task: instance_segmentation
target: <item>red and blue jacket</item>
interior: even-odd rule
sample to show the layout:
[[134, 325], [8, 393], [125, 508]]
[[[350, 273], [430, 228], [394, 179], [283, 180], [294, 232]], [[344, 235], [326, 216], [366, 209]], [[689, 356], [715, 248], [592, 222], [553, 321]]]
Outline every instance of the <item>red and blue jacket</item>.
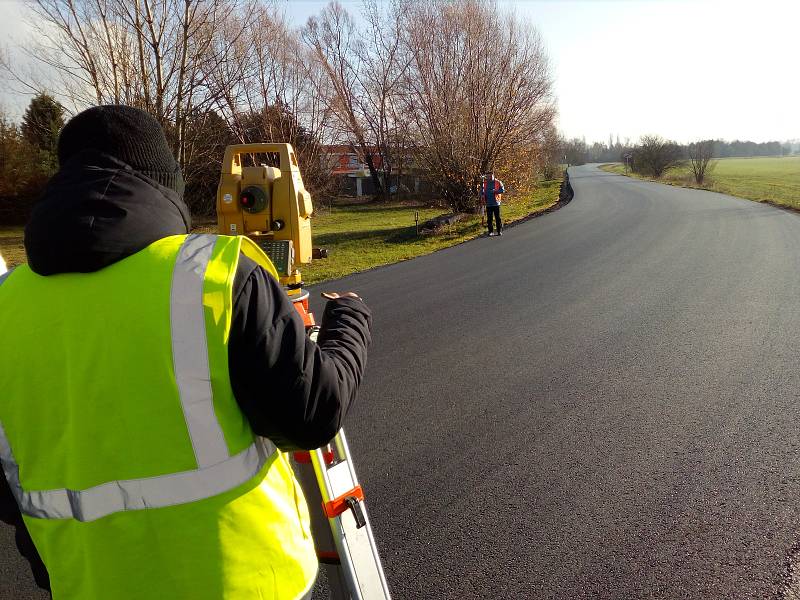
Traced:
[[505, 192], [503, 183], [497, 179], [491, 180], [487, 179], [482, 182], [482, 190], [481, 195], [487, 207], [500, 206], [500, 200], [497, 196]]

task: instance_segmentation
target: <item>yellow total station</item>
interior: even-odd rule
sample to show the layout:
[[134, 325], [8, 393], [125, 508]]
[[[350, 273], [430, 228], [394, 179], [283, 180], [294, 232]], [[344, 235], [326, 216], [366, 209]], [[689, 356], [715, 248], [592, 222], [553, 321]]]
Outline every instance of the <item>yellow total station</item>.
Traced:
[[[312, 262], [312, 247], [310, 219], [313, 209], [310, 195], [304, 187], [296, 155], [291, 145], [284, 143], [255, 143], [228, 146], [225, 151], [216, 203], [219, 233], [229, 235], [248, 235], [270, 258], [281, 276], [281, 282], [291, 292], [300, 288], [301, 278], [297, 265]], [[279, 167], [265, 166], [243, 166], [243, 157], [265, 154], [279, 157]]]

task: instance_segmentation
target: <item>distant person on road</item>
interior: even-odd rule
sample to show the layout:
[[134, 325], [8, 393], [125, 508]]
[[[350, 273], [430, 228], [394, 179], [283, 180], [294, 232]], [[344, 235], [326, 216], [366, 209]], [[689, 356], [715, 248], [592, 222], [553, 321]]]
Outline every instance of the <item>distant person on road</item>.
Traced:
[[0, 477], [0, 519], [16, 527], [17, 546], [30, 563], [37, 583], [59, 600], [185, 599], [208, 600], [296, 599], [310, 597], [318, 567], [306, 503], [284, 451], [320, 447], [334, 437], [354, 399], [362, 377], [371, 336], [371, 312], [356, 294], [328, 294], [317, 344], [307, 338], [302, 320], [276, 279], [269, 259], [246, 238], [190, 233], [190, 213], [183, 199], [183, 178], [159, 123], [145, 112], [126, 106], [99, 106], [80, 113], [65, 126], [58, 141], [59, 170], [49, 183], [24, 232], [28, 263], [14, 268], [0, 283], [0, 456], [4, 477]]
[[481, 191], [481, 196], [483, 203], [486, 207], [488, 230], [488, 236], [494, 236], [493, 217], [495, 222], [498, 236], [502, 236], [502, 222], [500, 214], [500, 207], [502, 200], [502, 195], [505, 191], [503, 183], [499, 180], [494, 178], [494, 172], [489, 172], [483, 179]]

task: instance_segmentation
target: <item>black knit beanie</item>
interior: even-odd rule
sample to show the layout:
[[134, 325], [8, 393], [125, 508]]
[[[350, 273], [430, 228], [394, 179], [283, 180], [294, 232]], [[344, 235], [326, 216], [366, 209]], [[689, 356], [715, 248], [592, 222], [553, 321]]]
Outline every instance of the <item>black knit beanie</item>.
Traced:
[[87, 149], [93, 149], [112, 156], [128, 164], [136, 171], [175, 191], [182, 196], [185, 188], [180, 168], [171, 151], [162, 128], [156, 119], [147, 112], [133, 107], [118, 105], [105, 105], [91, 108], [80, 113], [70, 120], [63, 129], [58, 140], [58, 159], [62, 166], [76, 154]]

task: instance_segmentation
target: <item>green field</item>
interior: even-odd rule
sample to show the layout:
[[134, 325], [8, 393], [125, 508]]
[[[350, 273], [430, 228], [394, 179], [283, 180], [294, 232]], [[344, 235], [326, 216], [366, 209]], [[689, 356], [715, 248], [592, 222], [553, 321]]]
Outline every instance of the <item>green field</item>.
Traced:
[[[800, 155], [791, 157], [729, 158], [716, 160], [713, 169], [702, 188], [748, 199], [800, 209]], [[695, 184], [688, 164], [669, 172], [658, 181], [669, 184], [690, 187], [700, 187]], [[606, 171], [624, 174], [624, 166], [618, 163], [600, 166]]]
[[[329, 258], [316, 261], [302, 268], [303, 280], [308, 284], [341, 277], [356, 272], [417, 257], [479, 236], [486, 230], [481, 225], [479, 216], [471, 216], [457, 223], [440, 235], [416, 235], [414, 212], [419, 211], [420, 223], [443, 213], [443, 209], [419, 207], [404, 204], [359, 204], [338, 205], [324, 209], [319, 207], [312, 220], [313, 246], [329, 249]], [[517, 196], [508, 194], [504, 196], [502, 216], [506, 224], [551, 207], [558, 199], [561, 180], [543, 181], [533, 193]], [[12, 228], [0, 228], [0, 253], [11, 266], [24, 262], [25, 256], [22, 244], [22, 227]], [[197, 227], [197, 231], [214, 231], [214, 226]]]

